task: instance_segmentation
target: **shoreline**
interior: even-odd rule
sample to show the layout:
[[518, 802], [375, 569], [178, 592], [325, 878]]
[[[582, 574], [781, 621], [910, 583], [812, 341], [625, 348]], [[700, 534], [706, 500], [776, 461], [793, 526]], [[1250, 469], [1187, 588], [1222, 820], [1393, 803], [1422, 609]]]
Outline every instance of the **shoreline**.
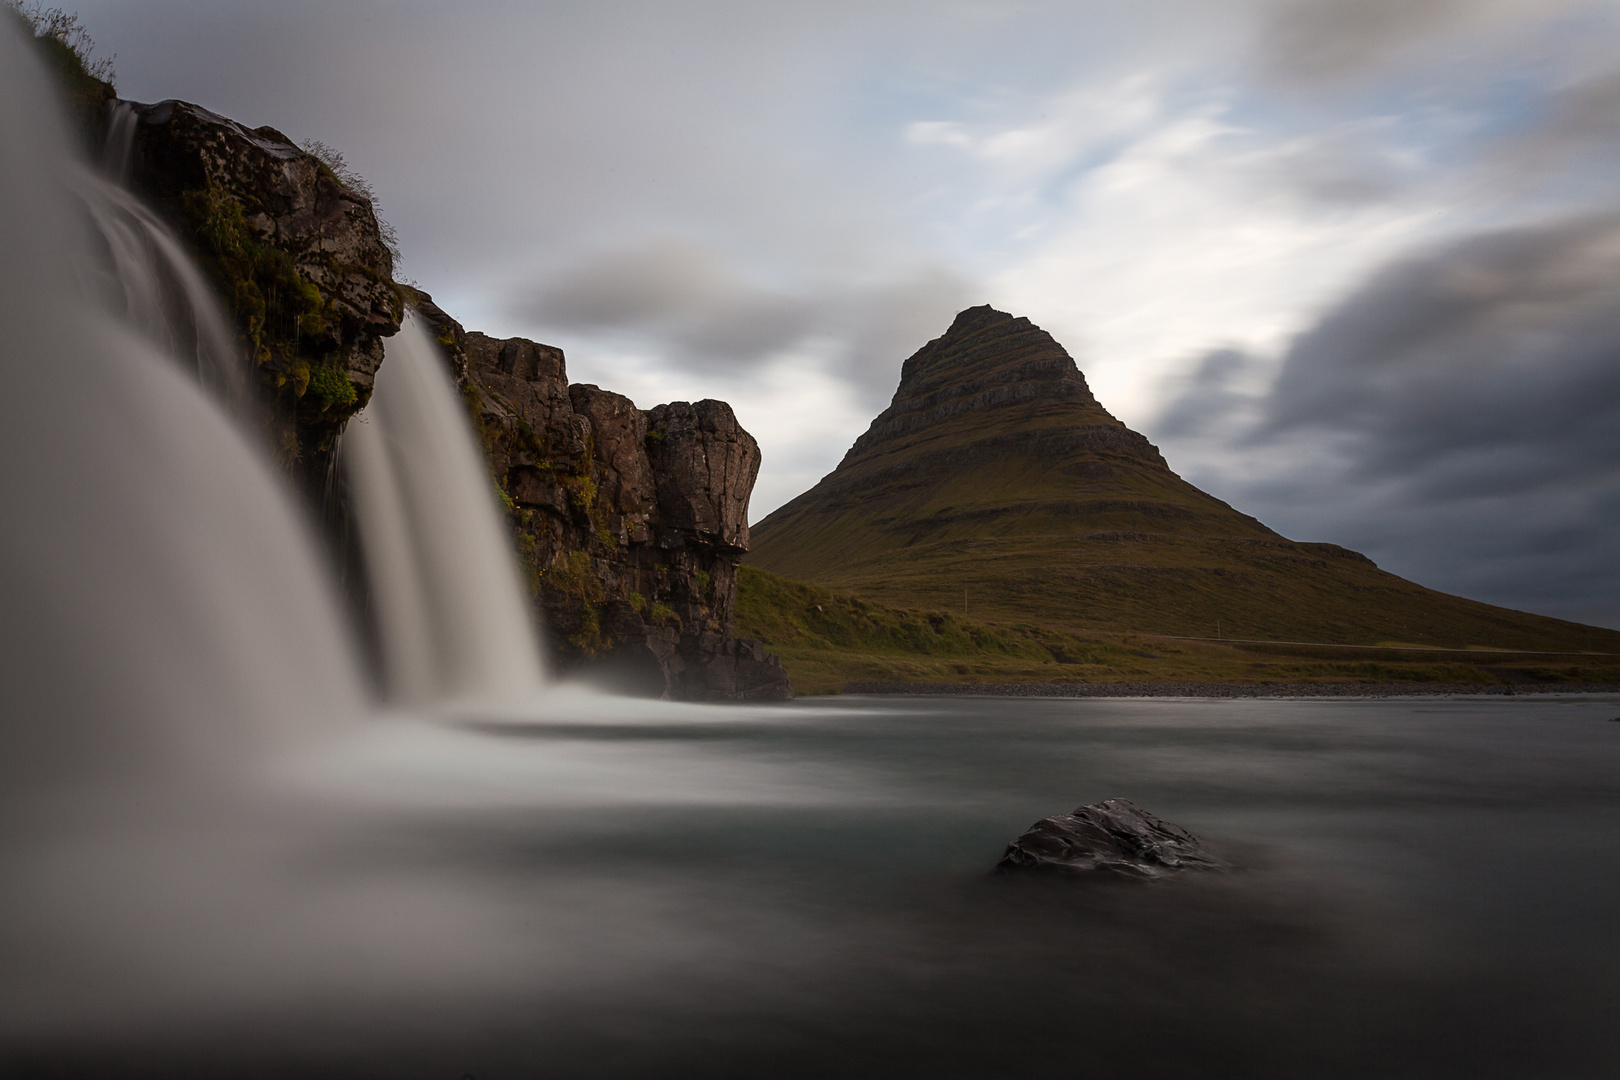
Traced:
[[837, 696], [874, 695], [1037, 697], [1068, 698], [1173, 697], [1206, 698], [1369, 698], [1427, 696], [1509, 696], [1555, 694], [1620, 694], [1620, 683], [1535, 683], [1495, 685], [1384, 683], [915, 683], [884, 681], [854, 681], [846, 683]]

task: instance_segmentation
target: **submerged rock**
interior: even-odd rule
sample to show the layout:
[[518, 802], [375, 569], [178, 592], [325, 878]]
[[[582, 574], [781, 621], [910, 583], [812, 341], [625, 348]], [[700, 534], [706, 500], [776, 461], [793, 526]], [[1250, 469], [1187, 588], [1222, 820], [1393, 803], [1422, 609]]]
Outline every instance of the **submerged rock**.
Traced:
[[997, 873], [1040, 871], [1067, 873], [1097, 873], [1137, 879], [1150, 879], [1185, 870], [1225, 870], [1229, 866], [1209, 853], [1200, 840], [1183, 828], [1153, 816], [1126, 799], [1112, 799], [1080, 807], [1069, 814], [1042, 819], [1011, 843], [996, 868]]

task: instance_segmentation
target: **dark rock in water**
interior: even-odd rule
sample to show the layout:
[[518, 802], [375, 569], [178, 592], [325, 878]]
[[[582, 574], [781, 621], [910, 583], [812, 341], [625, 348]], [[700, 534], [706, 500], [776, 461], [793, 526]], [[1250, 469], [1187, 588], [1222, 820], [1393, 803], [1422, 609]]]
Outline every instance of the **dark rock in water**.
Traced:
[[1011, 843], [995, 869], [1000, 873], [1038, 871], [1066, 873], [1097, 873], [1136, 879], [1150, 879], [1185, 870], [1225, 870], [1227, 865], [1209, 853], [1195, 836], [1179, 826], [1161, 820], [1122, 798], [1079, 807], [1070, 814], [1042, 819]]

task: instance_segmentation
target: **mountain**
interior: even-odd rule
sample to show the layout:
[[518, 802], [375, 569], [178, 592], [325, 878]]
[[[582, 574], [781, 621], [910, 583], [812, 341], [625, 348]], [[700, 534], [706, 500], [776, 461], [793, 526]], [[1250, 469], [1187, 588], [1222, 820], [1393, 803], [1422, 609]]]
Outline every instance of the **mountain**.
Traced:
[[1106, 412], [1061, 344], [1029, 321], [982, 305], [959, 313], [949, 330], [906, 360], [894, 398], [831, 474], [755, 526], [748, 565], [901, 608], [961, 611], [983, 622], [1032, 624], [1072, 633], [1132, 633], [1339, 644], [1414, 644], [1450, 648], [1620, 652], [1620, 632], [1507, 610], [1428, 589], [1381, 570], [1363, 555], [1332, 544], [1294, 542], [1178, 477], [1151, 443]]

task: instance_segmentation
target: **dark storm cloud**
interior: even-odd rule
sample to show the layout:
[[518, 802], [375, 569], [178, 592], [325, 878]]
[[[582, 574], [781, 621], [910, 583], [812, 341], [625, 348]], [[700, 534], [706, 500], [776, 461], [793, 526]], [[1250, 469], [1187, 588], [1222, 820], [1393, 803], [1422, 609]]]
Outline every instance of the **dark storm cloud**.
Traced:
[[[1214, 350], [1201, 360], [1153, 429], [1190, 468], [1188, 475], [1292, 536], [1338, 542], [1370, 553], [1389, 569], [1438, 588], [1521, 609], [1620, 627], [1620, 388], [1620, 214], [1603, 212], [1478, 235], [1405, 259], [1376, 273], [1293, 342], [1267, 392], [1244, 392], [1266, 362], [1236, 349]], [[1208, 464], [1233, 453], [1248, 463], [1239, 469]]]
[[776, 290], [751, 282], [710, 249], [689, 241], [663, 241], [594, 256], [564, 268], [518, 314], [557, 330], [618, 339], [661, 354], [669, 362], [691, 371], [742, 371], [791, 348], [813, 348], [842, 377], [856, 384], [867, 395], [891, 391], [900, 363], [927, 340], [943, 332], [956, 312], [976, 301], [970, 285], [958, 275], [938, 267], [925, 267], [875, 283], [818, 285]]
[[1280, 6], [1270, 20], [1261, 42], [1263, 61], [1269, 72], [1286, 80], [1309, 81], [1340, 78], [1376, 64], [1412, 40], [1447, 28], [1483, 4], [1469, 0], [1297, 0]]
[[1613, 481], [1620, 458], [1620, 215], [1605, 214], [1474, 237], [1383, 270], [1291, 346], [1271, 395], [1262, 432], [1273, 434], [1310, 427], [1349, 435], [1357, 448], [1358, 473], [1368, 478], [1399, 477], [1421, 485], [1431, 496], [1521, 490], [1549, 483]]
[[1236, 377], [1255, 362], [1254, 358], [1240, 349], [1220, 348], [1206, 353], [1199, 361], [1193, 373], [1159, 417], [1154, 430], [1159, 437], [1173, 439], [1210, 434], [1224, 422], [1229, 422], [1240, 406], [1244, 396], [1232, 386]]

